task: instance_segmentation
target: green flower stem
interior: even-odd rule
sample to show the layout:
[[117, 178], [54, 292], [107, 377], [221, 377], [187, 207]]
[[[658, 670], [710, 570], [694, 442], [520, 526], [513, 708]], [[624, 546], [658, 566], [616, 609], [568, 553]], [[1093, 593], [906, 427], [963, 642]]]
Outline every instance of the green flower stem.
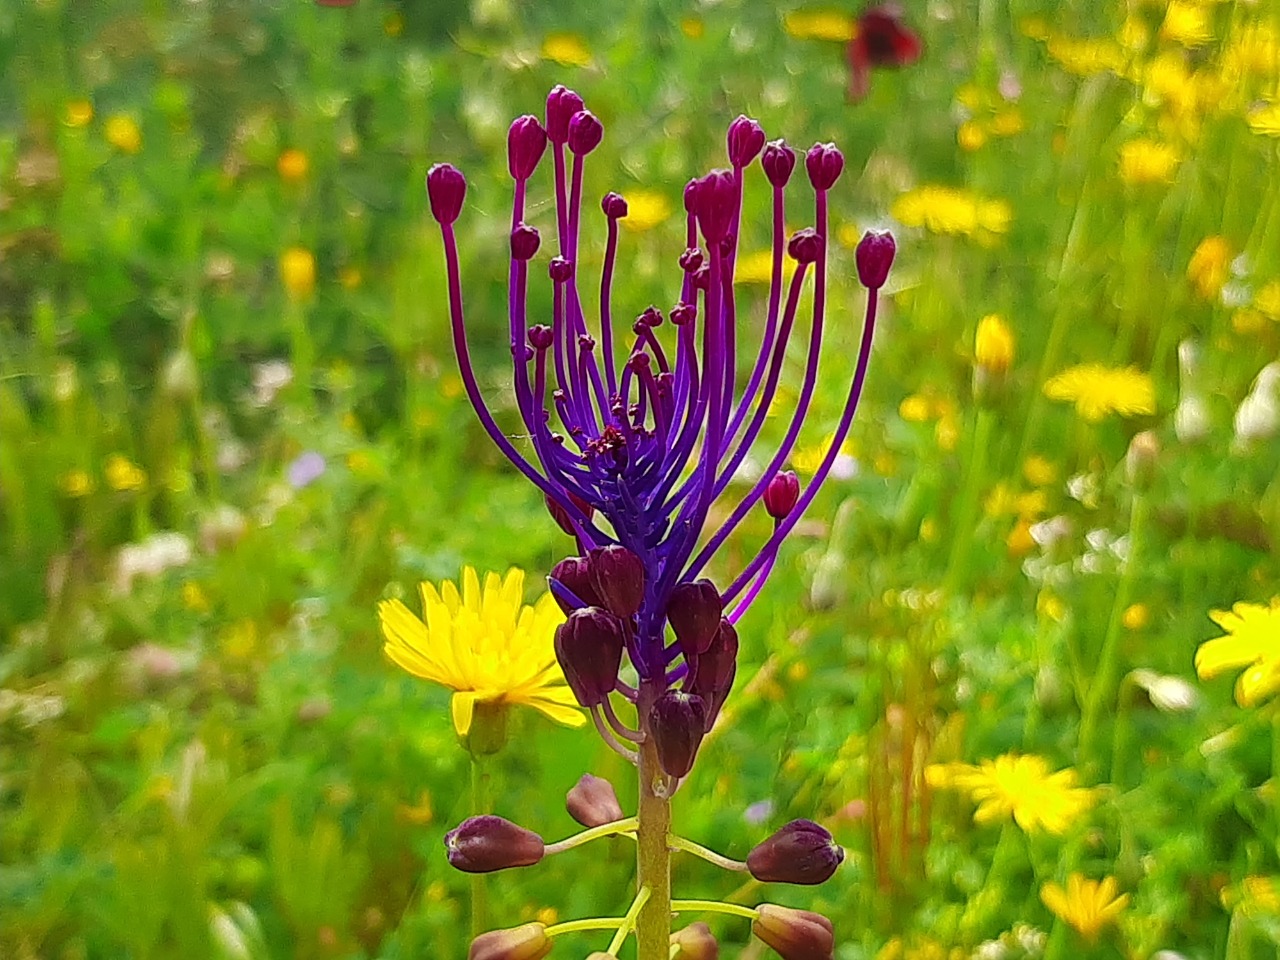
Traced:
[[557, 842], [544, 846], [544, 857], [557, 854], [600, 838], [618, 834], [634, 834], [637, 824], [637, 817], [630, 817], [588, 829]]
[[1271, 776], [1269, 787], [1271, 792], [1270, 800], [1275, 821], [1275, 841], [1276, 849], [1280, 851], [1280, 705], [1273, 704], [1271, 717], [1272, 739]]
[[691, 899], [689, 900], [673, 900], [671, 906], [673, 911], [677, 913], [697, 912], [704, 913], [718, 913], [755, 920], [759, 912], [755, 909], [721, 901], [715, 901]]
[[725, 857], [713, 851], [694, 842], [671, 833], [668, 837], [668, 844], [671, 848], [690, 853], [724, 869], [738, 872], [747, 871], [747, 863]]
[[966, 569], [966, 562], [970, 554], [977, 517], [979, 494], [986, 474], [987, 458], [994, 418], [992, 412], [984, 407], [979, 407], [969, 455], [966, 459], [967, 470], [953, 530], [954, 536], [944, 581], [944, 593], [950, 596]]
[[[473, 939], [486, 931], [488, 927], [487, 891], [484, 874], [472, 874], [471, 879], [471, 902], [470, 907], [471, 935]], [[474, 754], [470, 755], [471, 789], [471, 805], [473, 815], [479, 815], [489, 812], [489, 776], [483, 769], [480, 758]]]
[[284, 312], [285, 326], [289, 334], [290, 344], [290, 358], [294, 372], [294, 392], [303, 410], [310, 410], [313, 405], [313, 374], [316, 352], [308, 324], [308, 311], [302, 303], [290, 299]]
[[616, 956], [626, 939], [634, 929], [637, 916], [649, 898], [650, 892], [647, 887], [641, 887], [637, 895], [605, 952], [612, 956]]
[[599, 930], [617, 930], [626, 922], [625, 918], [609, 917], [600, 917], [598, 918], [585, 918], [556, 924], [545, 929], [544, 934], [549, 938], [572, 933]]
[[[670, 851], [667, 841], [671, 824], [670, 802], [668, 798], [668, 780], [659, 763], [655, 741], [652, 736], [647, 736], [640, 746], [638, 823], [637, 828], [637, 888], [650, 890], [650, 895], [637, 916], [637, 960], [668, 960], [672, 910], [670, 879]], [[658, 684], [643, 682], [638, 692], [638, 716], [646, 718], [660, 691]]]

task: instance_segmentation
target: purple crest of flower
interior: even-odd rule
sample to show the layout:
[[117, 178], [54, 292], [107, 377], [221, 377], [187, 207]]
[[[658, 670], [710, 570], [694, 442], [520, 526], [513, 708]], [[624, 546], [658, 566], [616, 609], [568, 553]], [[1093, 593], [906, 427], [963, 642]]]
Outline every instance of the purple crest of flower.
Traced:
[[602, 199], [602, 210], [606, 216], [611, 219], [625, 218], [628, 214], [628, 206], [624, 197], [616, 192], [609, 192]]
[[727, 135], [727, 149], [730, 162], [736, 169], [748, 166], [763, 149], [766, 139], [764, 131], [758, 122], [744, 115], [740, 115], [730, 124]]
[[884, 285], [896, 254], [896, 244], [891, 233], [887, 232], [868, 231], [860, 241], [855, 251], [855, 259], [860, 282], [870, 290], [878, 290]]
[[794, 508], [799, 498], [800, 488], [798, 477], [795, 472], [787, 470], [775, 474], [764, 491], [763, 499], [766, 511], [774, 519], [779, 521], [785, 519]]
[[512, 122], [508, 132], [508, 166], [511, 177], [518, 181], [525, 181], [530, 177], [536, 168], [545, 150], [547, 139], [545, 131], [534, 115], [525, 115]]
[[683, 193], [683, 205], [686, 213], [692, 215], [696, 213], [697, 196], [701, 186], [700, 178], [693, 178], [686, 183]]
[[561, 144], [567, 142], [570, 120], [572, 116], [584, 108], [584, 101], [576, 92], [561, 85], [557, 85], [549, 92], [546, 103], [546, 132], [552, 143]]
[[291, 461], [286, 470], [287, 481], [293, 488], [300, 489], [309, 485], [323, 475], [326, 469], [326, 462], [324, 457], [316, 451], [304, 451]]
[[663, 321], [663, 316], [661, 311], [654, 305], [650, 305], [641, 313], [637, 319], [637, 323], [644, 327], [652, 329], [661, 325]]
[[809, 149], [805, 159], [807, 173], [815, 190], [829, 190], [839, 178], [844, 169], [844, 157], [840, 150], [832, 143], [818, 143]]
[[553, 332], [550, 326], [543, 324], [539, 324], [529, 328], [529, 344], [538, 350], [544, 350], [550, 348], [553, 344]]
[[762, 165], [771, 184], [777, 188], [784, 188], [790, 180], [796, 164], [796, 152], [786, 144], [784, 140], [779, 139], [766, 144], [762, 158]]
[[599, 145], [603, 136], [603, 126], [597, 117], [588, 110], [581, 110], [572, 116], [569, 123], [567, 142], [570, 151], [579, 157], [587, 155]]
[[466, 180], [462, 173], [450, 163], [435, 164], [429, 169], [426, 179], [426, 187], [433, 217], [443, 225], [451, 225], [459, 217], [466, 191]]
[[669, 316], [672, 324], [676, 326], [683, 326], [693, 322], [696, 317], [696, 306], [690, 303], [681, 302], [675, 305], [670, 312]]
[[535, 255], [540, 245], [540, 235], [536, 228], [524, 223], [520, 223], [512, 231], [510, 237], [511, 256], [515, 261], [527, 261]]

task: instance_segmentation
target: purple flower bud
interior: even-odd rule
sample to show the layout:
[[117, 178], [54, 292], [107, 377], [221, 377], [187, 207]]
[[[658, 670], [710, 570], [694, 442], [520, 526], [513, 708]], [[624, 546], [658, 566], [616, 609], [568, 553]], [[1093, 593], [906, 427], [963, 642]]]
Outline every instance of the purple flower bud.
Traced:
[[443, 225], [453, 224], [458, 217], [466, 194], [466, 180], [462, 173], [450, 163], [434, 164], [429, 170], [426, 179], [426, 185], [432, 216]]
[[682, 302], [676, 304], [670, 312], [669, 316], [673, 325], [682, 326], [693, 321], [696, 315], [696, 305]]
[[662, 312], [654, 305], [650, 305], [641, 313], [637, 319], [637, 323], [650, 328], [658, 327], [662, 324], [663, 320]]
[[698, 248], [692, 247], [683, 251], [679, 259], [679, 264], [682, 270], [687, 273], [692, 273], [698, 270], [702, 266], [704, 258], [702, 251]]
[[794, 508], [799, 498], [800, 486], [796, 473], [792, 471], [780, 471], [770, 480], [763, 494], [764, 506], [769, 515], [776, 520], [785, 519]]
[[[549, 495], [544, 495], [544, 501], [549, 512], [560, 528], [567, 534], [572, 536], [576, 535], [568, 511], [558, 502]], [[583, 499], [570, 492], [568, 498], [578, 509], [590, 519], [594, 514], [594, 508]], [[550, 328], [545, 326], [538, 326], [530, 330], [531, 338], [535, 330], [546, 331], [546, 346], [550, 346]], [[545, 345], [538, 349], [546, 349]], [[544, 335], [540, 334], [539, 339]]]
[[720, 242], [729, 234], [738, 205], [739, 189], [732, 173], [726, 170], [713, 170], [699, 180], [695, 196], [695, 212], [700, 227], [708, 245]]
[[[569, 557], [557, 563], [550, 572], [549, 579], [556, 581], [581, 600], [586, 606], [600, 606], [601, 602], [591, 581], [589, 560], [585, 557]], [[563, 599], [553, 589], [552, 593], [565, 615], [571, 614], [575, 608]]]
[[703, 264], [698, 270], [693, 273], [690, 279], [692, 284], [695, 289], [705, 291], [709, 288], [710, 282], [710, 268], [708, 264]]
[[729, 126], [727, 137], [728, 156], [732, 165], [738, 168], [745, 167], [751, 163], [764, 147], [766, 137], [759, 122], [740, 114]]
[[482, 815], [469, 818], [445, 835], [444, 842], [450, 864], [461, 871], [472, 873], [483, 873], [535, 864], [543, 858], [544, 842], [539, 835], [499, 816]]
[[844, 168], [844, 158], [839, 149], [832, 143], [819, 143], [810, 148], [806, 156], [806, 167], [810, 181], [815, 190], [829, 190], [839, 178]]
[[510, 236], [511, 257], [516, 260], [527, 261], [535, 255], [540, 245], [540, 235], [536, 228], [522, 222], [513, 229]]
[[757, 916], [752, 925], [752, 931], [755, 936], [778, 953], [785, 960], [831, 960], [834, 948], [834, 935], [832, 923], [825, 917], [810, 911], [795, 909], [772, 904], [762, 904], [757, 909]]
[[590, 707], [600, 704], [616, 686], [625, 638], [625, 627], [619, 619], [600, 607], [588, 606], [574, 611], [556, 631], [554, 641], [555, 654], [570, 688], [581, 706]]
[[677, 690], [667, 690], [656, 699], [648, 714], [648, 729], [654, 740], [660, 765], [669, 776], [686, 777], [693, 764], [697, 750], [706, 731], [707, 707], [702, 697]]
[[515, 928], [487, 932], [477, 937], [471, 942], [467, 960], [542, 960], [550, 954], [554, 942], [546, 934], [546, 926], [538, 922], [530, 922]]
[[543, 324], [540, 324], [529, 327], [528, 334], [530, 344], [537, 350], [544, 350], [550, 348], [553, 343], [553, 331], [550, 326]]
[[602, 200], [602, 209], [606, 216], [611, 219], [625, 218], [628, 213], [628, 206], [625, 198], [615, 192], [611, 192], [606, 194]]
[[524, 115], [513, 121], [508, 131], [508, 164], [510, 176], [517, 181], [525, 181], [530, 177], [536, 168], [545, 150], [547, 139], [546, 133], [536, 117], [529, 115]]
[[798, 819], [786, 824], [751, 850], [747, 860], [748, 870], [754, 878], [762, 882], [777, 882], [808, 885], [821, 884], [831, 877], [844, 858], [845, 853], [825, 828], [807, 819]]
[[644, 599], [645, 574], [644, 566], [639, 556], [619, 543], [591, 550], [588, 556], [592, 583], [604, 606], [618, 617], [627, 618], [637, 613]]
[[566, 808], [573, 819], [584, 827], [591, 828], [622, 819], [624, 815], [613, 786], [608, 780], [585, 773], [566, 796]]
[[738, 637], [734, 626], [726, 619], [722, 619], [718, 631], [708, 647], [696, 657], [683, 688], [703, 698], [708, 708], [707, 727], [711, 726], [730, 691], [736, 674], [736, 661], [739, 645]]
[[549, 276], [555, 282], [561, 283], [566, 282], [572, 277], [574, 270], [572, 262], [560, 256], [556, 256], [550, 260], [548, 267]]
[[814, 228], [805, 228], [796, 232], [791, 238], [788, 244], [788, 254], [799, 263], [805, 264], [812, 263], [818, 260], [822, 254], [824, 247], [823, 239]]
[[569, 124], [567, 141], [570, 150], [577, 156], [584, 156], [594, 150], [602, 140], [603, 134], [603, 127], [600, 121], [590, 111], [580, 110], [571, 117]]
[[698, 200], [698, 195], [701, 188], [700, 178], [694, 178], [687, 182], [683, 192], [683, 203], [686, 213], [692, 214], [696, 213], [696, 208]]
[[651, 359], [648, 353], [644, 352], [638, 352], [629, 356], [626, 362], [627, 367], [637, 374], [650, 367]]
[[768, 143], [764, 150], [762, 158], [762, 165], [771, 184], [775, 187], [785, 187], [793, 173], [796, 162], [796, 153], [783, 140], [779, 139]]
[[571, 117], [583, 109], [584, 101], [578, 94], [562, 85], [557, 85], [549, 92], [546, 103], [546, 131], [549, 138], [553, 143], [560, 144], [565, 143], [568, 138], [568, 132]]
[[884, 285], [896, 253], [896, 244], [892, 235], [887, 231], [868, 231], [859, 242], [855, 252], [855, 258], [860, 282], [869, 289], [877, 290]]
[[706, 578], [679, 584], [672, 590], [666, 609], [666, 616], [687, 659], [706, 652], [719, 630], [723, 612], [723, 602], [719, 592], [711, 581]]
[[719, 955], [718, 944], [706, 923], [697, 922], [670, 935], [670, 944], [677, 949], [669, 960], [718, 960]]

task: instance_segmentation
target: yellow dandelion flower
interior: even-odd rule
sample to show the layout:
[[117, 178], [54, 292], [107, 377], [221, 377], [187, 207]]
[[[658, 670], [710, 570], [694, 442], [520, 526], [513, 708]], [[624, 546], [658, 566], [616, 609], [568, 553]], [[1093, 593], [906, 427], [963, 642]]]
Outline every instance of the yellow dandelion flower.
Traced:
[[1197, 648], [1194, 661], [1198, 676], [1203, 680], [1212, 678], [1226, 671], [1244, 667], [1235, 687], [1235, 698], [1241, 707], [1251, 707], [1280, 690], [1280, 597], [1272, 599], [1269, 606], [1241, 602], [1234, 604], [1231, 611], [1214, 610], [1208, 615], [1224, 631], [1224, 635], [1206, 641]]
[[[771, 250], [760, 250], [740, 256], [735, 265], [735, 281], [744, 284], [772, 284], [773, 255]], [[782, 281], [787, 284], [795, 272], [797, 265], [796, 261], [784, 255], [782, 266]]]
[[1069, 768], [1051, 773], [1046, 759], [1033, 755], [1006, 754], [977, 765], [959, 763], [933, 764], [926, 769], [926, 780], [934, 789], [954, 789], [968, 794], [977, 807], [974, 816], [975, 823], [988, 824], [1011, 817], [1023, 831], [1030, 833], [1045, 832], [1061, 836], [1096, 803], [1096, 791], [1078, 786], [1076, 770]]
[[1054, 482], [1057, 477], [1057, 468], [1046, 458], [1039, 455], [1032, 455], [1023, 463], [1023, 475], [1029, 484], [1039, 487], [1044, 487]]
[[940, 450], [945, 453], [953, 452], [958, 444], [960, 433], [960, 425], [959, 420], [955, 413], [948, 411], [941, 415], [935, 427], [935, 439]]
[[1131, 52], [1138, 52], [1145, 49], [1150, 40], [1150, 32], [1144, 21], [1140, 18], [1131, 14], [1126, 18], [1117, 34], [1117, 39], [1122, 48]]
[[1223, 236], [1210, 236], [1201, 241], [1191, 256], [1187, 269], [1187, 275], [1202, 299], [1211, 300], [1217, 297], [1229, 276], [1229, 266], [1233, 253], [1229, 243]]
[[1280, 103], [1275, 103], [1253, 110], [1247, 115], [1246, 119], [1250, 129], [1259, 134], [1271, 137], [1280, 137]]
[[856, 26], [853, 17], [847, 13], [835, 10], [799, 10], [786, 13], [783, 19], [784, 30], [790, 36], [797, 39], [847, 42], [853, 39], [856, 34]]
[[68, 103], [65, 108], [64, 121], [68, 126], [75, 128], [81, 128], [86, 126], [92, 121], [94, 114], [92, 103], [87, 100], [76, 100]]
[[670, 217], [672, 210], [670, 202], [665, 195], [654, 191], [638, 190], [625, 195], [628, 209], [627, 216], [620, 221], [624, 228], [636, 233], [649, 231], [662, 224]]
[[1032, 522], [1029, 518], [1024, 517], [1018, 519], [1006, 539], [1006, 547], [1008, 555], [1013, 559], [1020, 559], [1030, 554], [1036, 548], [1036, 541], [1031, 532]]
[[549, 34], [545, 37], [541, 49], [541, 57], [566, 67], [586, 67], [592, 63], [592, 56], [584, 38], [576, 33], [561, 32]]
[[1200, 3], [1189, 0], [1171, 0], [1166, 10], [1166, 14], [1160, 30], [1161, 37], [1188, 47], [1194, 47], [1202, 45], [1214, 39], [1209, 10]]
[[974, 120], [968, 120], [960, 125], [957, 131], [957, 143], [961, 150], [968, 152], [975, 152], [987, 143], [988, 135], [986, 129], [978, 122]]
[[1268, 22], [1257, 22], [1232, 32], [1222, 54], [1223, 71], [1231, 75], [1254, 74], [1264, 77], [1274, 76], [1277, 64], [1280, 60], [1280, 31]]
[[975, 342], [975, 364], [989, 375], [998, 377], [1006, 374], [1011, 366], [1015, 355], [1015, 343], [1013, 333], [1003, 318], [996, 314], [989, 314], [980, 320], [977, 328]]
[[503, 705], [522, 704], [535, 708], [557, 722], [572, 726], [582, 726], [584, 719], [556, 661], [553, 645], [555, 629], [565, 618], [550, 593], [545, 593], [532, 605], [523, 605], [524, 571], [512, 567], [504, 577], [486, 572], [483, 586], [474, 568], [464, 567], [461, 591], [453, 581], [445, 581], [438, 587], [424, 581], [420, 587], [425, 617], [418, 618], [399, 600], [382, 601], [378, 610], [387, 657], [408, 672], [454, 690], [450, 712], [459, 736], [468, 734], [477, 702]]
[[135, 154], [140, 151], [142, 144], [141, 132], [137, 123], [132, 117], [124, 114], [117, 114], [110, 117], [106, 122], [104, 133], [107, 142], [114, 148], [122, 153]]
[[1253, 306], [1272, 320], [1280, 320], [1280, 280], [1272, 280], [1265, 284], [1254, 297]]
[[1136, 631], [1146, 628], [1150, 621], [1150, 609], [1146, 604], [1137, 603], [1129, 606], [1122, 613], [1122, 624], [1127, 630]]
[[1040, 893], [1041, 899], [1053, 914], [1070, 926], [1089, 944], [1096, 942], [1104, 928], [1112, 924], [1128, 905], [1130, 898], [1128, 894], [1120, 894], [1115, 877], [1108, 876], [1099, 881], [1087, 878], [1076, 871], [1068, 876], [1066, 888], [1054, 882], [1043, 884]]
[[316, 270], [314, 258], [310, 251], [301, 247], [293, 247], [286, 250], [281, 256], [279, 264], [281, 280], [290, 298], [296, 301], [307, 298], [314, 290], [316, 278]]
[[1149, 100], [1160, 102], [1175, 101], [1185, 97], [1186, 93], [1192, 89], [1192, 77], [1187, 65], [1187, 55], [1184, 51], [1167, 50], [1152, 58], [1143, 72], [1142, 81], [1144, 92]]
[[1080, 76], [1091, 76], [1108, 72], [1120, 72], [1125, 62], [1124, 50], [1115, 41], [1108, 39], [1081, 39], [1064, 36], [1053, 36], [1046, 41], [1046, 52], [1068, 72]]
[[94, 480], [87, 471], [80, 469], [72, 469], [63, 474], [59, 479], [59, 487], [68, 497], [79, 498], [86, 496], [94, 490]]
[[108, 487], [118, 492], [130, 492], [140, 490], [146, 485], [147, 475], [145, 471], [126, 457], [117, 453], [108, 457], [104, 465], [104, 473]]
[[1280, 913], [1280, 878], [1273, 876], [1249, 875], [1236, 887], [1225, 887], [1220, 895], [1221, 904], [1228, 910], [1237, 909], [1245, 916], [1252, 918], [1274, 917]]
[[992, 120], [990, 126], [992, 132], [998, 136], [1005, 137], [1013, 136], [1025, 130], [1025, 120], [1020, 110], [1014, 106], [998, 112]]
[[[828, 433], [821, 443], [799, 446], [793, 449], [790, 458], [792, 465], [797, 472], [808, 475], [816, 473], [831, 447], [834, 437], [834, 433]], [[854, 453], [852, 444], [847, 438], [841, 445], [839, 455], [847, 457], [853, 457]]]
[[1051, 399], [1074, 403], [1077, 414], [1089, 422], [1096, 423], [1112, 413], [1125, 417], [1155, 414], [1155, 397], [1154, 386], [1149, 375], [1133, 367], [1121, 369], [1108, 368], [1096, 363], [1087, 363], [1070, 368], [1050, 378], [1044, 385], [1044, 394]]
[[1171, 146], [1144, 138], [1140, 138], [1125, 143], [1120, 149], [1119, 174], [1122, 181], [1131, 185], [1171, 182], [1180, 162], [1178, 154]]
[[984, 231], [999, 234], [1008, 230], [1012, 220], [1012, 209], [1005, 201], [985, 199], [965, 190], [936, 185], [927, 185], [901, 195], [892, 205], [891, 214], [906, 226], [923, 227], [933, 233], [970, 236], [977, 236]]
[[305, 178], [309, 169], [309, 161], [306, 153], [296, 148], [290, 148], [283, 151], [277, 159], [277, 170], [281, 178], [288, 182], [298, 182]]
[[914, 394], [903, 399], [899, 407], [899, 415], [905, 421], [915, 423], [921, 423], [931, 419], [932, 407], [929, 401], [924, 395]]
[[1232, 312], [1231, 323], [1233, 331], [1242, 336], [1251, 336], [1259, 333], [1264, 329], [1268, 322], [1266, 317], [1261, 311], [1250, 308], [1243, 308]]

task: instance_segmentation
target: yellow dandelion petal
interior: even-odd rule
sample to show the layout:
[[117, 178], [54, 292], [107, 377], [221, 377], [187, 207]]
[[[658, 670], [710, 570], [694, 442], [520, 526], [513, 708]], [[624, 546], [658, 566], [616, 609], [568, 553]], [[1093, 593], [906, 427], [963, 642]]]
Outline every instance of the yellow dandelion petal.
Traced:
[[117, 114], [110, 117], [106, 122], [104, 133], [105, 138], [111, 146], [122, 153], [135, 154], [139, 152], [142, 146], [141, 131], [136, 121], [130, 116], [123, 114]]
[[809, 40], [824, 40], [836, 42], [847, 42], [853, 39], [856, 34], [856, 25], [852, 16], [842, 11], [832, 10], [800, 10], [787, 12], [783, 17], [784, 31], [793, 38]]
[[1211, 300], [1217, 297], [1228, 278], [1233, 252], [1229, 242], [1222, 236], [1210, 236], [1201, 241], [1192, 255], [1187, 268], [1187, 275], [1201, 298]]
[[626, 199], [628, 210], [627, 215], [620, 222], [625, 229], [636, 233], [649, 231], [662, 224], [671, 216], [672, 208], [667, 196], [654, 191], [638, 190], [627, 194]]
[[1224, 635], [1203, 642], [1196, 651], [1194, 664], [1200, 679], [1210, 679], [1229, 670], [1245, 667], [1236, 685], [1236, 700], [1243, 707], [1253, 706], [1280, 690], [1280, 597], [1276, 597], [1268, 606], [1243, 602], [1234, 604], [1230, 611], [1212, 610], [1209, 617], [1224, 631]]
[[87, 100], [76, 100], [68, 103], [65, 108], [64, 120], [67, 125], [74, 128], [81, 128], [86, 126], [92, 121], [94, 114], [92, 103]]
[[1056, 916], [1071, 927], [1089, 944], [1095, 943], [1105, 928], [1113, 923], [1129, 904], [1129, 894], [1119, 894], [1118, 885], [1114, 877], [1106, 877], [1101, 881], [1085, 878], [1081, 873], [1071, 873], [1065, 888], [1053, 881], [1043, 885], [1040, 892], [1042, 902]]
[[1170, 146], [1143, 137], [1123, 144], [1120, 149], [1119, 174], [1122, 181], [1131, 185], [1162, 183], [1171, 182], [1180, 162], [1179, 154]]
[[141, 490], [147, 483], [147, 474], [143, 469], [121, 454], [113, 454], [107, 458], [104, 467], [104, 473], [108, 487], [118, 492], [131, 492]]
[[86, 496], [94, 490], [94, 480], [87, 471], [80, 469], [72, 469], [63, 474], [59, 479], [59, 486], [66, 495], [73, 498], [80, 498]]
[[1209, 10], [1200, 3], [1189, 0], [1170, 0], [1160, 31], [1162, 37], [1188, 47], [1195, 47], [1207, 43], [1213, 39], [1213, 33]]
[[900, 196], [891, 207], [892, 216], [906, 226], [921, 227], [933, 233], [979, 237], [983, 234], [998, 234], [1007, 232], [1012, 222], [1012, 209], [1007, 202], [982, 197], [965, 190], [936, 185], [925, 185]]
[[1251, 111], [1246, 118], [1250, 129], [1257, 134], [1273, 137], [1280, 137], [1280, 103], [1275, 103]]
[[961, 124], [957, 130], [957, 143], [961, 150], [968, 152], [975, 152], [987, 143], [988, 136], [987, 131], [982, 124], [974, 120], [968, 120]]
[[1149, 376], [1133, 367], [1121, 369], [1108, 368], [1096, 363], [1089, 363], [1070, 368], [1049, 379], [1044, 386], [1044, 394], [1051, 399], [1073, 403], [1079, 416], [1089, 422], [1098, 422], [1113, 413], [1124, 417], [1155, 414], [1155, 397], [1154, 386]]
[[541, 57], [566, 67], [585, 67], [591, 64], [592, 56], [584, 38], [576, 33], [561, 32], [547, 35], [543, 42], [541, 49]]
[[1096, 803], [1096, 791], [1078, 786], [1075, 770], [1069, 769], [1051, 773], [1046, 760], [1034, 755], [1006, 754], [978, 765], [958, 764], [934, 765], [926, 769], [926, 781], [936, 789], [955, 789], [968, 794], [975, 805], [974, 822], [981, 824], [1012, 820], [1027, 833], [1044, 832], [1061, 836]]
[[314, 290], [316, 279], [316, 270], [314, 258], [310, 251], [301, 247], [293, 247], [286, 250], [281, 256], [279, 264], [281, 280], [289, 297], [294, 300], [302, 300], [309, 296]]
[[299, 149], [291, 148], [283, 151], [277, 159], [277, 170], [282, 179], [291, 182], [298, 182], [305, 178], [309, 169], [309, 161], [306, 153]]
[[1001, 316], [994, 314], [989, 314], [980, 320], [977, 328], [975, 340], [975, 364], [992, 375], [1000, 376], [1006, 374], [1012, 364], [1015, 352], [1015, 344], [1012, 331]]

